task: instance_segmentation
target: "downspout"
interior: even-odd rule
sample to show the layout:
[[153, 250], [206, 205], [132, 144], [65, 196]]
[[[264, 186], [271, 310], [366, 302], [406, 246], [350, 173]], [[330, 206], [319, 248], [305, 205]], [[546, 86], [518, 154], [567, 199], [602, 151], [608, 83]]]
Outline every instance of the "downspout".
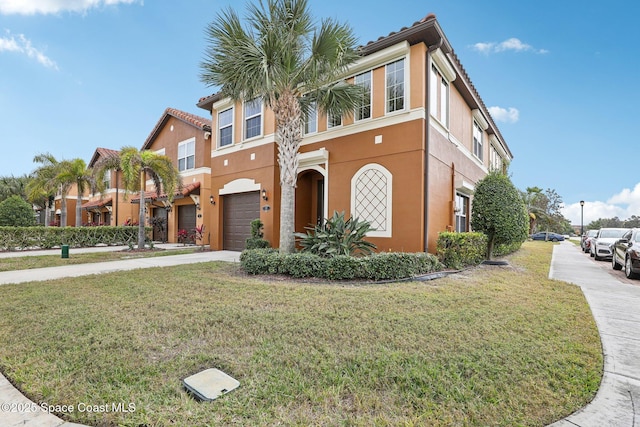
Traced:
[[116, 179], [116, 183], [115, 212], [115, 226], [118, 226], [118, 216], [119, 196], [118, 177], [118, 169], [115, 170]]
[[428, 47], [426, 56], [425, 95], [425, 109], [426, 113], [425, 126], [425, 140], [424, 163], [423, 177], [424, 193], [423, 223], [424, 229], [423, 244], [424, 252], [428, 252], [429, 230], [428, 224], [429, 220], [429, 215], [428, 211], [429, 203], [429, 173], [430, 125], [430, 87], [429, 89], [432, 63], [431, 62], [431, 53], [440, 48], [443, 43], [443, 39], [441, 36], [437, 43]]

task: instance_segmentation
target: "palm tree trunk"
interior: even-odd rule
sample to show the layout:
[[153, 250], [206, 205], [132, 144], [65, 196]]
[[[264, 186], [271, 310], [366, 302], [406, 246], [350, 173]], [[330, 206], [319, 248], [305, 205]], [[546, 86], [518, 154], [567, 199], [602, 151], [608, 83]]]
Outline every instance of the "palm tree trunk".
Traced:
[[145, 176], [144, 172], [141, 172], [140, 185], [140, 202], [139, 219], [138, 242], [138, 249], [145, 249]]
[[279, 248], [281, 253], [293, 253], [295, 249], [295, 190], [297, 183], [297, 178], [299, 162], [299, 148], [302, 138], [301, 110], [297, 99], [293, 93], [283, 93], [278, 102], [275, 111], [277, 124], [276, 137], [278, 148], [278, 162], [280, 169], [281, 203], [280, 212], [280, 238]]
[[75, 221], [75, 226], [78, 227], [82, 225], [81, 205], [82, 203], [82, 195], [78, 193], [77, 198], [76, 204]]
[[61, 200], [61, 215], [60, 226], [62, 227], [66, 227], [67, 225], [67, 212], [66, 195], [63, 194]]

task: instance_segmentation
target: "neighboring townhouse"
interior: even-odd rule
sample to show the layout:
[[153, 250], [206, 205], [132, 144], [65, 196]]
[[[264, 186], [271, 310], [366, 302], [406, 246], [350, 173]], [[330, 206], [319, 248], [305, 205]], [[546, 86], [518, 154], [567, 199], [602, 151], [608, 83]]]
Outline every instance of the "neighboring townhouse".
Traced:
[[[121, 170], [111, 170], [106, 172], [105, 177], [105, 190], [101, 193], [92, 194], [89, 198], [87, 202], [82, 204], [82, 209], [87, 212], [88, 217], [87, 223], [93, 225], [98, 225], [117, 226], [131, 223], [138, 218], [138, 210], [137, 206], [132, 206], [130, 199], [131, 196], [126, 194], [122, 181]], [[119, 157], [119, 151], [106, 148], [97, 148], [88, 164], [88, 168], [93, 168], [100, 159]]]
[[[211, 129], [210, 120], [196, 115], [168, 107], [142, 146], [142, 150], [150, 150], [169, 157], [179, 171], [182, 182], [171, 203], [165, 193], [157, 196], [151, 180], [147, 181], [147, 188], [144, 201], [147, 205], [147, 217], [166, 224], [165, 229], [154, 227], [152, 240], [178, 242], [178, 230], [184, 230], [190, 235], [189, 241], [193, 242], [193, 230], [204, 223], [212, 206], [209, 202], [211, 179]], [[129, 201], [135, 205], [136, 215], [134, 219], [137, 223], [140, 195], [131, 195]], [[208, 227], [205, 227], [205, 244], [209, 244], [210, 237]]]
[[[66, 205], [66, 226], [82, 226], [88, 218], [83, 214], [81, 224], [76, 224], [76, 216], [77, 196], [78, 194], [77, 187], [74, 183], [70, 188], [64, 200]], [[53, 219], [49, 221], [49, 225], [61, 226], [62, 211], [63, 205], [62, 195], [59, 191], [55, 197], [53, 202], [52, 215]], [[83, 196], [83, 200], [85, 200], [86, 196]]]
[[[351, 117], [328, 117], [314, 112], [305, 121], [296, 194], [296, 231], [301, 231], [338, 211], [369, 221], [376, 230], [368, 235], [381, 251], [424, 251], [435, 253], [438, 234], [445, 230], [468, 231], [473, 194], [477, 182], [493, 168], [504, 170], [512, 158], [512, 154], [433, 14], [410, 26], [362, 46], [362, 58], [352, 67], [346, 81], [363, 86], [369, 96]], [[258, 99], [235, 103], [217, 93], [199, 100], [197, 105], [211, 113], [213, 133], [211, 141], [211, 198], [209, 223], [212, 249], [242, 250], [250, 231], [249, 222], [259, 217], [264, 224], [265, 237], [275, 247], [279, 241], [280, 190], [274, 116]]]

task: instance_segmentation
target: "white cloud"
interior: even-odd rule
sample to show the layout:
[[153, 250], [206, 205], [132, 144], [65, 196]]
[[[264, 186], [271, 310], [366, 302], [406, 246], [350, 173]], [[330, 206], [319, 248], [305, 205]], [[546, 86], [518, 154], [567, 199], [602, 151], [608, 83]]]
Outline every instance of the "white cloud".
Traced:
[[[585, 201], [583, 212], [583, 223], [585, 226], [591, 222], [603, 218], [612, 218], [617, 217], [622, 220], [628, 219], [635, 215], [640, 215], [640, 182], [632, 189], [625, 188], [604, 202], [600, 201]], [[563, 215], [574, 225], [579, 225], [581, 218], [581, 208], [579, 202], [564, 207], [562, 211]]]
[[533, 52], [539, 54], [547, 54], [549, 51], [545, 49], [538, 49], [528, 44], [524, 43], [517, 38], [510, 38], [499, 43], [493, 42], [488, 42], [486, 43], [482, 42], [474, 44], [472, 47], [477, 51], [484, 54], [497, 53], [508, 51], [523, 52]]
[[23, 34], [13, 35], [7, 31], [5, 37], [0, 37], [0, 53], [6, 51], [20, 53], [24, 54], [33, 59], [34, 59], [44, 66], [58, 71], [58, 66], [53, 60], [48, 57], [41, 51], [33, 46], [30, 40], [26, 38]]
[[488, 107], [489, 112], [493, 119], [499, 122], [516, 123], [519, 119], [519, 110], [510, 106], [508, 109], [496, 106]]
[[143, 0], [0, 0], [0, 14], [10, 15], [11, 14], [27, 15], [42, 14], [54, 14], [67, 11], [74, 12], [84, 12], [90, 9], [104, 5], [130, 4]]

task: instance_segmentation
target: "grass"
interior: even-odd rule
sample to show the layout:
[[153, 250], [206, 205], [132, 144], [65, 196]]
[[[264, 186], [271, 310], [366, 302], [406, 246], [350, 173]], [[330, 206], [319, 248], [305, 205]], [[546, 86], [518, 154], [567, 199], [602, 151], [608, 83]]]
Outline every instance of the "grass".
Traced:
[[[452, 426], [545, 426], [575, 411], [594, 397], [602, 374], [602, 354], [597, 329], [579, 287], [547, 279], [552, 245], [529, 241], [510, 260], [510, 267], [480, 267], [434, 281], [362, 286], [265, 281], [239, 275], [234, 264], [212, 263], [130, 272], [2, 287], [0, 330], [0, 369], [32, 400], [53, 405], [133, 404], [136, 411], [78, 412], [63, 414], [67, 420], [101, 426], [235, 425], [340, 426]], [[181, 379], [210, 367], [217, 367], [240, 381], [241, 387], [211, 403], [197, 402], [182, 389]]]
[[193, 253], [201, 249], [192, 247], [191, 248], [181, 249], [146, 251], [139, 252], [119, 251], [113, 251], [86, 253], [71, 253], [69, 258], [61, 258], [60, 253], [49, 255], [40, 255], [13, 257], [0, 257], [0, 272], [5, 271], [19, 270], [81, 264], [88, 263], [112, 261], [125, 259], [174, 255]]

